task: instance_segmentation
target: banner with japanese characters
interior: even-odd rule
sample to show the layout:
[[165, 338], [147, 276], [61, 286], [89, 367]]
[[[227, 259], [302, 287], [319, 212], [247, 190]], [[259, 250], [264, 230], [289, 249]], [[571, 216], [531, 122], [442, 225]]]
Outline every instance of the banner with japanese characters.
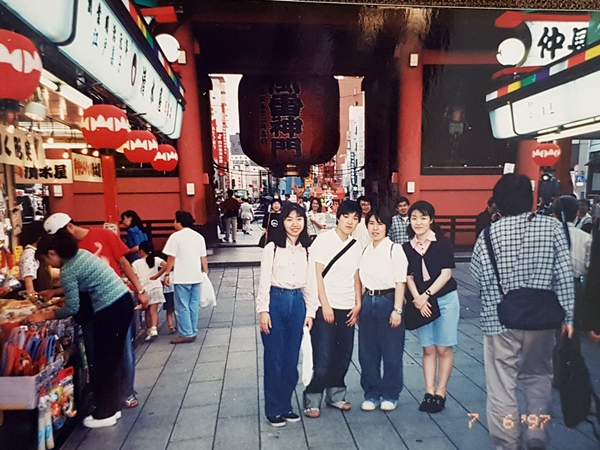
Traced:
[[34, 168], [42, 168], [45, 164], [45, 154], [42, 135], [38, 132], [32, 131], [24, 131], [13, 126], [10, 128], [5, 125], [0, 124], [0, 164], [4, 164]]
[[73, 178], [72, 161], [69, 159], [46, 159], [45, 166], [40, 168], [32, 167], [15, 167], [14, 171], [16, 184], [73, 184]]
[[74, 181], [97, 182], [101, 183], [103, 182], [101, 161], [100, 158], [93, 157], [76, 153], [72, 153], [73, 167], [73, 177]]
[[337, 80], [332, 77], [267, 77], [243, 76], [239, 86], [239, 101], [240, 111], [245, 111], [240, 116], [240, 138], [242, 147], [247, 156], [260, 165], [273, 168], [275, 174], [307, 176], [310, 165], [327, 162], [337, 152], [340, 140], [339, 127], [339, 88]]

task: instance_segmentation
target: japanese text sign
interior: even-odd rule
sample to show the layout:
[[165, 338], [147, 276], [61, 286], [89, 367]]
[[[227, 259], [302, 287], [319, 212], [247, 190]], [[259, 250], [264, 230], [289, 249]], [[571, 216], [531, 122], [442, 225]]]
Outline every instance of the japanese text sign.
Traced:
[[72, 153], [73, 167], [73, 177], [74, 181], [98, 182], [103, 183], [101, 162], [100, 158], [83, 155], [76, 153]]
[[45, 166], [41, 168], [27, 167], [21, 167], [15, 168], [15, 184], [72, 184], [73, 180], [72, 163], [70, 159], [47, 159]]
[[0, 125], [0, 164], [4, 164], [34, 168], [40, 168], [45, 166], [45, 154], [43, 146], [43, 139], [41, 134], [36, 132], [26, 132], [16, 128], [11, 133], [6, 125]]

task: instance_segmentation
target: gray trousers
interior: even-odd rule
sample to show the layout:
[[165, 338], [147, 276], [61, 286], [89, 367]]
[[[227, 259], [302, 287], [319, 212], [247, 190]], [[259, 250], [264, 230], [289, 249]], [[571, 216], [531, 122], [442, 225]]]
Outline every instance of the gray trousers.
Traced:
[[229, 217], [225, 219], [226, 227], [225, 231], [226, 239], [227, 240], [229, 240], [230, 234], [233, 242], [237, 241], [237, 216], [233, 216], [235, 217]]
[[[510, 330], [498, 335], [484, 336], [484, 356], [487, 392], [487, 404], [486, 409], [488, 426], [493, 448], [497, 450], [519, 450], [521, 446], [521, 433], [525, 430], [525, 442], [535, 439], [546, 441], [546, 430], [552, 397], [552, 353], [555, 343], [555, 330], [530, 331]], [[526, 410], [519, 412], [516, 393], [517, 388], [522, 391], [526, 404]]]

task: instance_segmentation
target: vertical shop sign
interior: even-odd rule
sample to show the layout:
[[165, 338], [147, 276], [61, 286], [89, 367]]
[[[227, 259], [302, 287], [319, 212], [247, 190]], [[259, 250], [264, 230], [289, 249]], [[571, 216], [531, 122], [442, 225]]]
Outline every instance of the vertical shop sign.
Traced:
[[83, 155], [76, 153], [72, 153], [73, 167], [73, 181], [79, 181], [103, 183], [102, 171], [102, 167], [100, 158]]
[[42, 168], [45, 164], [45, 153], [43, 147], [43, 139], [41, 134], [37, 132], [26, 132], [19, 129], [14, 129], [11, 133], [5, 125], [0, 125], [0, 163], [16, 166], [22, 166], [32, 168]]

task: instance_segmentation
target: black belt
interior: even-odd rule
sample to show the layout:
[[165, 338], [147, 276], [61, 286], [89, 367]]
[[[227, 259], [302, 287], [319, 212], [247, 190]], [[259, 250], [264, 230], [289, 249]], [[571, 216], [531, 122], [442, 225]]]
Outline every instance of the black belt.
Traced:
[[390, 294], [395, 293], [395, 288], [386, 289], [382, 290], [374, 290], [367, 288], [366, 289], [366, 293], [372, 296], [381, 295], [386, 295]]

